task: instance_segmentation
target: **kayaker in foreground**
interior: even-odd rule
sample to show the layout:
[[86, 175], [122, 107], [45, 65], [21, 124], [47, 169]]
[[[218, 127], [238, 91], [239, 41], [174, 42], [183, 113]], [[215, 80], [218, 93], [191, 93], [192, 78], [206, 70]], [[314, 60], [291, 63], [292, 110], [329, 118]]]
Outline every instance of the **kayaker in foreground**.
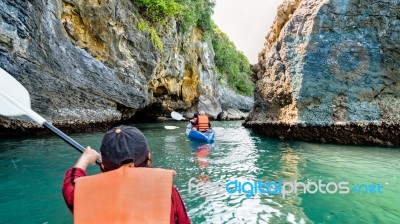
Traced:
[[200, 113], [199, 114], [195, 113], [194, 115], [195, 115], [193, 119], [191, 121], [192, 126], [193, 124], [193, 129], [195, 129], [201, 132], [205, 132], [210, 129], [211, 129], [211, 124], [210, 124], [208, 116], [206, 116], [204, 111], [200, 111]]
[[[89, 147], [88, 146], [76, 163], [73, 168], [68, 169], [65, 176], [63, 187], [63, 195], [66, 203], [70, 211], [73, 213], [74, 209], [74, 201], [75, 181], [77, 178], [86, 176], [86, 168], [90, 165], [95, 163], [98, 159], [102, 158], [101, 167], [102, 172], [105, 172], [117, 169], [128, 164], [134, 165], [134, 167], [151, 167], [150, 149], [145, 136], [137, 128], [128, 126], [119, 126], [108, 131], [103, 138], [100, 150], [101, 155]], [[190, 223], [184, 204], [177, 189], [172, 185], [170, 223], [176, 223], [183, 224]], [[142, 206], [140, 202], [137, 202], [138, 206]], [[113, 180], [109, 180], [112, 185]], [[152, 194], [157, 194], [157, 192], [152, 192]], [[137, 184], [141, 184], [139, 180]], [[146, 205], [145, 201], [142, 205]], [[100, 195], [104, 197], [108, 196]], [[130, 200], [128, 197], [126, 200]]]

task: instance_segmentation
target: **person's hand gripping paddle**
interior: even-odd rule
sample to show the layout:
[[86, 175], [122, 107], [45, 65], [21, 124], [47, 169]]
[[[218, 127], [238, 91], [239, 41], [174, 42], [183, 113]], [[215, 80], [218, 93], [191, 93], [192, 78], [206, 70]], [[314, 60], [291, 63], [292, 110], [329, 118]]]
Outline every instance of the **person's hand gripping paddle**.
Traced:
[[[60, 138], [80, 152], [82, 153], [85, 149], [84, 147], [55, 127], [48, 122], [41, 116], [35, 112], [31, 109], [30, 96], [27, 90], [14, 78], [11, 75], [1, 68], [0, 69], [0, 115], [8, 117], [14, 117], [26, 115], [28, 117], [38, 124], [42, 125], [50, 130], [60, 137]], [[95, 162], [100, 166], [100, 161], [98, 160]]]

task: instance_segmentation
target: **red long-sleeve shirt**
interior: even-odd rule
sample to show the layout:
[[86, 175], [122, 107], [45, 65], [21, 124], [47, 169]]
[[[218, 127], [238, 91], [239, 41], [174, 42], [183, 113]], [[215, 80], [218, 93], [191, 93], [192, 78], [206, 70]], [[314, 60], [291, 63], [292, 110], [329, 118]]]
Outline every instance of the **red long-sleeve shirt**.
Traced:
[[[78, 168], [71, 168], [67, 170], [64, 180], [63, 187], [63, 195], [66, 203], [72, 214], [73, 212], [74, 196], [75, 182], [74, 182], [76, 178], [82, 177], [87, 175], [84, 169]], [[170, 224], [190, 224], [190, 220], [188, 216], [183, 202], [179, 193], [173, 185], [172, 190], [172, 202], [171, 209]]]

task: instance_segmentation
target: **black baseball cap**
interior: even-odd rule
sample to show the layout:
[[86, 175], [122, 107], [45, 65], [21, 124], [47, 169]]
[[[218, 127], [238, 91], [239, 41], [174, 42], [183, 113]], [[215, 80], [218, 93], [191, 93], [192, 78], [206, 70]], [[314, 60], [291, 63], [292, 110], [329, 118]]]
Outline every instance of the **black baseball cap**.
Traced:
[[102, 158], [102, 162], [106, 169], [109, 170], [115, 169], [121, 166], [121, 165], [133, 162], [136, 166], [141, 164], [146, 161], [149, 155], [150, 149], [147, 140], [141, 131], [135, 127], [122, 125], [121, 126], [115, 127], [108, 131], [106, 133], [103, 138], [100, 150]]

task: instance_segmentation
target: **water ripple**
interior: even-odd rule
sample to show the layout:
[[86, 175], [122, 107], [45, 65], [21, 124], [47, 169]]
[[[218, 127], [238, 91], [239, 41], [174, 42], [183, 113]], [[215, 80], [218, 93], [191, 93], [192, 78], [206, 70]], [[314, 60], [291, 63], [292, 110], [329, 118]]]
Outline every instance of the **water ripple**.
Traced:
[[[364, 147], [307, 143], [301, 142], [281, 141], [260, 136], [243, 127], [240, 122], [213, 122], [213, 126], [216, 131], [216, 140], [211, 145], [190, 141], [184, 133], [185, 122], [173, 122], [135, 125], [146, 135], [152, 150], [154, 166], [177, 170], [174, 181], [184, 201], [192, 223], [364, 223], [400, 223], [400, 196], [400, 150], [396, 148]], [[0, 145], [0, 223], [28, 223], [24, 217], [29, 217], [29, 223], [42, 223], [46, 222], [71, 223], [72, 219], [61, 196], [60, 188], [65, 170], [73, 164], [80, 155], [54, 136], [42, 137], [1, 140]], [[224, 184], [236, 180], [242, 182], [267, 181], [290, 181], [297, 180], [306, 182], [320, 180], [326, 182], [348, 181], [350, 186], [362, 184], [383, 184], [384, 194], [359, 194], [352, 192], [347, 195], [331, 194], [291, 194], [284, 198], [280, 195], [264, 194], [256, 194], [248, 198], [242, 193], [228, 194], [224, 188]], [[90, 134], [74, 134], [73, 138], [83, 145], [90, 145], [98, 150], [103, 133]], [[222, 183], [222, 189], [210, 189], [206, 192], [189, 192], [190, 180], [197, 185], [199, 183], [205, 184]], [[174, 130], [162, 129], [166, 124], [181, 127]], [[89, 174], [99, 173], [98, 167], [89, 167]]]

